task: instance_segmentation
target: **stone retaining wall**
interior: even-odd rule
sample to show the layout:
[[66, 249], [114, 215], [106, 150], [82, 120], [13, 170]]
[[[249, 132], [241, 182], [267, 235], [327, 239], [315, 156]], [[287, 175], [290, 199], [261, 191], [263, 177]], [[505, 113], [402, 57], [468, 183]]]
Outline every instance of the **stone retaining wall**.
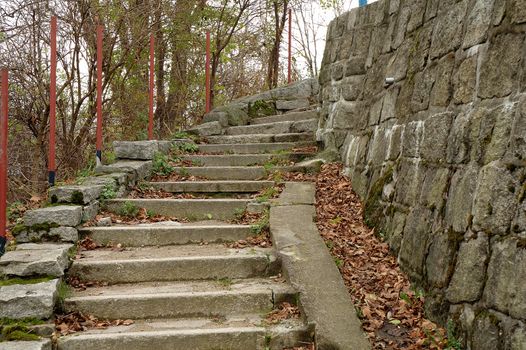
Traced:
[[[344, 14], [331, 22], [319, 81], [321, 110], [318, 138], [327, 148], [339, 151], [356, 192], [365, 200], [365, 217], [389, 243], [404, 269], [415, 283], [426, 290], [426, 311], [431, 318], [443, 324], [450, 318], [455, 322], [468, 349], [526, 349], [526, 339], [526, 8], [520, 0], [382, 0]], [[385, 81], [392, 77], [392, 85]]]

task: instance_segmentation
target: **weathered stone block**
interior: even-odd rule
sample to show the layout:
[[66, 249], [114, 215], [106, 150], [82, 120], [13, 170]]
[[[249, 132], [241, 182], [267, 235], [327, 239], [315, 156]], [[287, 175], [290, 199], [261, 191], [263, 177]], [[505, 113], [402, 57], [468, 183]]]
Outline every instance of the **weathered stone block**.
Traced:
[[[354, 56], [349, 58], [346, 64], [345, 76], [363, 75], [366, 71], [365, 66], [366, 58], [363, 56]], [[321, 77], [320, 80], [321, 82]]]
[[446, 156], [447, 142], [452, 123], [452, 113], [447, 112], [434, 115], [424, 121], [423, 130], [423, 138], [421, 148], [421, 157], [431, 162], [438, 163], [445, 162]]
[[462, 22], [466, 12], [467, 1], [463, 0], [450, 7], [446, 14], [437, 17], [436, 25], [433, 33], [430, 51], [430, 56], [432, 59], [443, 56], [447, 53], [455, 50], [460, 46], [462, 37]]
[[460, 247], [454, 272], [450, 283], [446, 293], [447, 298], [451, 303], [470, 302], [476, 301], [481, 297], [484, 284], [486, 269], [486, 264], [489, 252], [489, 241], [487, 236], [483, 233], [479, 233], [477, 239], [472, 239], [462, 243]]
[[470, 119], [469, 115], [461, 112], [454, 118], [448, 141], [446, 154], [447, 153], [446, 159], [448, 163], [454, 163], [458, 164], [467, 162], [469, 158], [470, 145], [469, 140], [469, 133]]
[[517, 198], [515, 191], [518, 186], [517, 180], [511, 175], [507, 169], [495, 162], [489, 164], [481, 169], [477, 190], [474, 197], [473, 214], [473, 229], [477, 231], [483, 231], [492, 234], [506, 234], [508, 231], [517, 206]]
[[87, 222], [95, 218], [95, 217], [98, 213], [100, 206], [100, 205], [99, 201], [94, 201], [88, 205], [83, 207], [82, 220], [82, 222]]
[[414, 78], [415, 80], [415, 85], [411, 101], [411, 108], [413, 112], [421, 111], [427, 109], [429, 105], [430, 97], [432, 88], [435, 81], [435, 69], [427, 69], [422, 72], [416, 73]]
[[473, 56], [464, 60], [460, 65], [458, 69], [455, 74], [454, 81], [454, 92], [453, 96], [456, 103], [467, 103], [471, 102], [474, 98], [474, 94], [476, 82], [477, 58], [479, 56]]
[[[495, 117], [493, 129], [491, 132], [491, 138], [489, 144], [486, 145], [484, 152], [483, 163], [486, 164], [503, 158], [509, 146], [510, 140], [510, 136], [513, 123], [513, 118], [515, 114], [516, 107], [516, 103], [507, 103], [489, 111], [488, 114]], [[487, 141], [487, 137], [486, 139], [483, 141]]]
[[452, 227], [455, 232], [462, 233], [466, 231], [470, 223], [472, 215], [471, 211], [475, 190], [477, 186], [478, 168], [472, 165], [458, 169], [452, 177], [449, 192], [449, 197], [446, 204], [445, 221], [448, 227]]
[[468, 12], [466, 33], [463, 42], [463, 48], [467, 48], [480, 43], [486, 39], [488, 29], [492, 19], [492, 16], [494, 0], [476, 0], [476, 1], [472, 9]]
[[123, 172], [128, 174], [128, 181], [133, 182], [147, 177], [151, 174], [152, 161], [128, 161], [124, 160], [108, 165], [98, 166], [94, 171], [99, 174], [123, 173]]
[[70, 242], [74, 243], [78, 241], [78, 233], [76, 228], [72, 227], [67, 227], [64, 226], [60, 227], [52, 227], [47, 230], [32, 230], [29, 228], [26, 230], [18, 232], [14, 235], [18, 244], [22, 243], [37, 242]]
[[403, 137], [403, 144], [402, 155], [405, 157], [418, 158], [420, 157], [421, 145], [423, 139], [424, 129], [424, 121], [416, 121], [414, 122], [410, 122], [406, 124]]
[[431, 242], [426, 260], [426, 265], [427, 279], [433, 287], [440, 288], [446, 287], [450, 276], [453, 271], [453, 266], [457, 245], [454, 239], [449, 232], [443, 231], [436, 234], [431, 238]]
[[518, 84], [517, 76], [519, 72], [521, 59], [523, 50], [524, 36], [520, 34], [501, 34], [494, 37], [489, 45], [488, 51], [482, 62], [480, 70], [479, 85], [478, 95], [482, 98], [502, 97], [509, 95]]
[[398, 87], [394, 87], [389, 89], [388, 89], [386, 93], [383, 98], [383, 101], [381, 115], [381, 122], [382, 122], [386, 121], [395, 117], [395, 112], [396, 102], [398, 95], [399, 89]]
[[407, 3], [410, 9], [411, 15], [407, 25], [407, 31], [408, 33], [413, 31], [422, 25], [425, 11], [426, 7], [426, 0], [412, 0]]
[[296, 100], [289, 100], [291, 101], [283, 100], [277, 100], [276, 103], [276, 109], [281, 110], [291, 110], [295, 109], [308, 108], [310, 104], [308, 100], [306, 99], [300, 99]]
[[[53, 317], [54, 303], [57, 293], [58, 279], [54, 279], [46, 282], [31, 284], [12, 285], [0, 287], [0, 318], [19, 319], [27, 318], [48, 319]], [[29, 347], [20, 347], [17, 349], [32, 349]]]
[[24, 215], [24, 224], [30, 227], [41, 224], [56, 224], [60, 226], [68, 226], [75, 227], [81, 223], [82, 213], [82, 206], [64, 205], [60, 206], [56, 206], [36, 209], [27, 211]]
[[431, 92], [430, 101], [430, 106], [439, 106], [444, 107], [448, 105], [451, 94], [450, 90], [451, 76], [452, 71], [455, 63], [455, 55], [452, 53], [441, 58], [438, 62], [436, 70], [436, 79]]
[[156, 153], [160, 151], [159, 148], [158, 141], [154, 140], [148, 140], [144, 141], [114, 141], [113, 144], [115, 154], [118, 159], [150, 160], [152, 159]]
[[362, 27], [355, 29], [353, 39], [351, 51], [353, 55], [358, 56], [362, 56], [366, 57], [368, 55], [369, 47], [371, 40], [372, 27]]
[[526, 279], [526, 249], [524, 249], [524, 244], [525, 238], [510, 237], [492, 244], [492, 253], [488, 267], [487, 276], [484, 293], [484, 301], [488, 306], [500, 311], [506, 313], [515, 318], [522, 319], [526, 318], [526, 296], [524, 282]]
[[432, 210], [436, 210], [440, 211], [445, 203], [445, 199], [451, 173], [448, 168], [430, 168], [426, 173], [420, 197], [420, 203]]
[[405, 125], [394, 125], [391, 130], [390, 139], [390, 141], [388, 147], [388, 159], [391, 160], [396, 160], [399, 156], [401, 152], [402, 146], [402, 136], [405, 129]]
[[44, 339], [37, 341], [13, 341], [5, 342], [1, 343], [1, 349], [4, 350], [52, 350], [52, 343], [50, 339]]
[[423, 181], [426, 170], [420, 163], [418, 160], [404, 159], [400, 162], [398, 174], [396, 177], [395, 190], [395, 201], [404, 205], [411, 206], [415, 205], [420, 195]]
[[222, 134], [223, 130], [223, 128], [219, 121], [214, 121], [206, 123], [200, 124], [188, 130], [188, 132], [199, 135], [200, 136], [207, 136], [218, 135]]
[[508, 2], [510, 4], [509, 13], [511, 18], [511, 22], [514, 23], [522, 23], [526, 22], [526, 9], [522, 0], [510, 0], [512, 1]]
[[483, 350], [494, 350], [500, 348], [500, 344], [499, 339], [500, 335], [499, 322], [496, 316], [489, 312], [481, 312], [476, 318], [474, 322], [472, 341], [472, 349]]
[[59, 277], [63, 275], [65, 269], [69, 266], [68, 251], [74, 245], [68, 244], [40, 244], [29, 243], [18, 245], [16, 250], [7, 252], [0, 259], [0, 273], [9, 276], [18, 276], [22, 277], [31, 276], [54, 276]]
[[98, 199], [101, 193], [105, 186], [99, 185], [66, 185], [64, 186], [59, 186], [51, 187], [49, 190], [48, 196], [52, 204], [53, 203], [58, 203], [87, 204]]
[[336, 81], [338, 81], [342, 79], [344, 74], [344, 65], [342, 61], [338, 62], [337, 62], [332, 65], [331, 66], [331, 78]]
[[340, 101], [335, 104], [333, 112], [332, 125], [333, 128], [346, 129], [359, 130], [365, 128], [367, 124], [367, 116], [363, 111], [363, 104], [360, 102], [344, 102]]
[[357, 100], [359, 96], [363, 89], [363, 76], [352, 76], [343, 79], [341, 85], [341, 94], [344, 99], [348, 101], [353, 101]]
[[410, 277], [418, 281], [422, 280], [423, 276], [426, 253], [428, 248], [429, 238], [431, 236], [432, 216], [430, 211], [424, 208], [419, 207], [415, 207], [408, 215], [405, 226], [399, 256], [400, 264], [403, 270], [407, 272]]

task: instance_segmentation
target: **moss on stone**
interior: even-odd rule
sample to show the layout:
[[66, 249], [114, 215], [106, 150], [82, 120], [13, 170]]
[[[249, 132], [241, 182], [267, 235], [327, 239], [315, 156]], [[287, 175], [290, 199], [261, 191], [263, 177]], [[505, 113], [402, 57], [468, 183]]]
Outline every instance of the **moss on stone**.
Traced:
[[276, 110], [275, 104], [272, 102], [267, 101], [263, 100], [258, 100], [256, 101], [248, 104], [248, 115], [250, 118], [268, 116], [274, 115], [277, 113]]
[[29, 230], [30, 229], [26, 226], [22, 224], [16, 224], [10, 231], [13, 236], [16, 236], [21, 233]]
[[[55, 278], [56, 277], [48, 276], [43, 276], [45, 277], [29, 278], [16, 278], [0, 279], [0, 287], [3, 286], [17, 285], [24, 284], [35, 284], [40, 283], [47, 282]], [[0, 325], [2, 324], [0, 319]]]
[[36, 325], [42, 324], [45, 322], [40, 319], [34, 318], [16, 319], [2, 318], [0, 321], [0, 341], [33, 341], [41, 339], [37, 334], [34, 334], [30, 327]]
[[385, 172], [372, 186], [368, 196], [365, 202], [364, 209], [364, 216], [365, 222], [369, 227], [373, 227], [379, 224], [383, 213], [383, 207], [380, 202], [384, 186], [389, 183], [393, 180], [393, 168], [389, 167]]
[[76, 191], [78, 190], [74, 191], [73, 192], [70, 199], [71, 203], [78, 204], [82, 205], [84, 202], [83, 197], [83, 193], [80, 191]]

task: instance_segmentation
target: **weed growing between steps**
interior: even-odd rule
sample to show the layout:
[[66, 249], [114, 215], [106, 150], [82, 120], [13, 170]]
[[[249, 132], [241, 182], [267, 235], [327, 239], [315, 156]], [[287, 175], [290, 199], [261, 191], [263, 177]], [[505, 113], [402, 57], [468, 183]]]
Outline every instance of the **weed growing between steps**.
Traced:
[[229, 243], [225, 243], [226, 246], [232, 248], [243, 248], [256, 246], [265, 248], [273, 245], [270, 237], [269, 214], [268, 210], [262, 213], [250, 213], [244, 210], [236, 214], [236, 218], [230, 222], [231, 224], [246, 225], [251, 225], [252, 236], [245, 239]]
[[273, 310], [266, 315], [264, 322], [266, 325], [270, 325], [277, 324], [285, 320], [290, 319], [298, 319], [301, 317], [301, 313], [299, 307], [290, 303], [286, 302], [282, 302]]
[[374, 349], [455, 349], [447, 339], [445, 330], [424, 318], [424, 297], [422, 293], [411, 289], [409, 280], [397, 264], [396, 257], [390, 254], [389, 247], [376, 236], [374, 231], [363, 222], [363, 206], [359, 198], [352, 189], [351, 182], [341, 174], [342, 164], [327, 164], [322, 166], [321, 172], [316, 178], [316, 198], [317, 226], [335, 260], [350, 294], [359, 316], [362, 320], [362, 326], [371, 341]]

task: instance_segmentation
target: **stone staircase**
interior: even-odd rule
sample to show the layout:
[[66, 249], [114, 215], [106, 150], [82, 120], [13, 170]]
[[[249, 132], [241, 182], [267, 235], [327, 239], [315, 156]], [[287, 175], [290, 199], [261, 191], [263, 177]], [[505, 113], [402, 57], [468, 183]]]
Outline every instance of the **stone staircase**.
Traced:
[[[85, 350], [193, 349], [197, 350], [228, 349], [250, 350], [255, 349], [281, 349], [304, 345], [313, 341], [313, 330], [304, 317], [287, 319], [274, 324], [265, 321], [265, 315], [285, 302], [295, 305], [299, 300], [297, 291], [281, 275], [281, 264], [274, 247], [231, 248], [223, 243], [245, 239], [253, 234], [250, 226], [229, 223], [241, 211], [259, 212], [266, 204], [257, 203], [249, 196], [274, 185], [264, 164], [277, 157], [298, 162], [308, 154], [286, 152], [298, 147], [315, 146], [314, 133], [317, 126], [316, 111], [307, 110], [253, 119], [250, 125], [225, 128], [222, 134], [207, 137], [207, 144], [199, 144], [199, 153], [183, 156], [200, 166], [175, 168], [177, 172], [207, 178], [199, 181], [151, 182], [149, 186], [173, 193], [192, 193], [208, 196], [200, 199], [146, 199], [116, 198], [106, 202], [107, 209], [117, 211], [126, 201], [161, 215], [191, 219], [184, 223], [169, 222], [149, 224], [84, 227], [78, 231], [82, 237], [88, 236], [102, 247], [109, 244], [123, 246], [118, 250], [107, 248], [83, 251], [81, 258], [74, 261], [68, 273], [83, 280], [101, 282], [99, 286], [73, 292], [64, 302], [65, 312], [79, 311], [102, 319], [132, 320], [133, 324], [91, 330], [58, 338], [58, 350]], [[303, 165], [274, 166], [272, 170], [291, 171], [307, 171]]]

